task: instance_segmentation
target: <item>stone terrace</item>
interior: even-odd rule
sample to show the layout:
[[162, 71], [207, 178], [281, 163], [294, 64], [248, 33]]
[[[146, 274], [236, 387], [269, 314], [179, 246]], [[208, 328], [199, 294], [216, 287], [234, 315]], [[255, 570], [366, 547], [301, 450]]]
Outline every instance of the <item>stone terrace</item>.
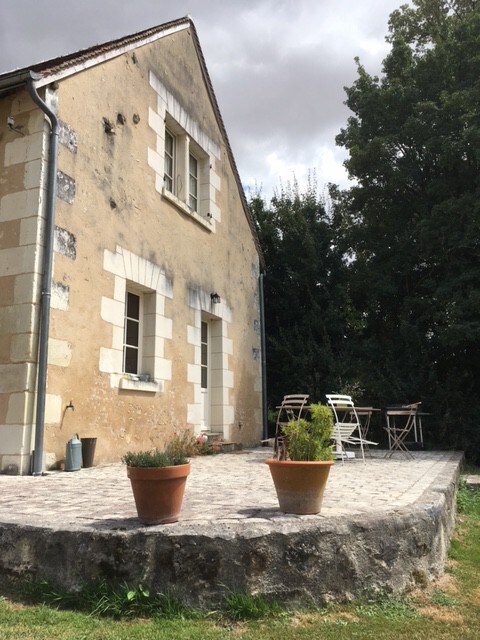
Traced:
[[386, 460], [383, 452], [374, 451], [364, 464], [359, 459], [336, 463], [331, 471], [320, 516], [296, 516], [281, 513], [265, 459], [272, 450], [261, 448], [230, 454], [194, 458], [179, 523], [146, 527], [138, 522], [126, 469], [119, 464], [89, 468], [76, 472], [54, 472], [42, 477], [0, 476], [0, 581], [7, 582], [16, 578], [46, 579], [76, 590], [82, 583], [102, 579], [146, 584], [160, 591], [174, 589], [191, 604], [210, 607], [219, 602], [227, 589], [268, 594], [287, 602], [322, 602], [352, 597], [369, 588], [401, 591], [442, 572], [455, 515], [455, 498], [462, 455], [450, 452], [415, 452], [413, 461], [398, 453]]

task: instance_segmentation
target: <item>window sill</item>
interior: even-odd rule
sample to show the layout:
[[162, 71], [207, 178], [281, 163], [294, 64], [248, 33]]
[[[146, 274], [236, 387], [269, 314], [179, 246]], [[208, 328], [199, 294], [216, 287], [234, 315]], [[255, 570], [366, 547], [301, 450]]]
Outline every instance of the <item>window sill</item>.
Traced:
[[183, 213], [187, 215], [194, 220], [199, 224], [206, 229], [211, 232], [213, 231], [213, 226], [211, 221], [203, 217], [196, 212], [192, 210], [182, 201], [164, 187], [162, 189], [162, 196], [170, 202]]
[[140, 391], [150, 393], [157, 393], [162, 391], [162, 386], [160, 382], [152, 381], [146, 381], [136, 380], [124, 378], [120, 378], [118, 385], [119, 389], [128, 390]]

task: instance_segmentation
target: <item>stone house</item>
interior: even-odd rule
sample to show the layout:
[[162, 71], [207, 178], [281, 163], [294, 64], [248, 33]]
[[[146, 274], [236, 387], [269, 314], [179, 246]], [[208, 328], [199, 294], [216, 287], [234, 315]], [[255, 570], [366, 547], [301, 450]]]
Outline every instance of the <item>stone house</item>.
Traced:
[[246, 446], [257, 444], [262, 436], [263, 359], [262, 354], [262, 256], [194, 25], [188, 16], [127, 37], [0, 76], [0, 473], [41, 473], [44, 468], [60, 468], [71, 434], [97, 438], [96, 462], [117, 461], [126, 450], [160, 447], [174, 431], [211, 432]]

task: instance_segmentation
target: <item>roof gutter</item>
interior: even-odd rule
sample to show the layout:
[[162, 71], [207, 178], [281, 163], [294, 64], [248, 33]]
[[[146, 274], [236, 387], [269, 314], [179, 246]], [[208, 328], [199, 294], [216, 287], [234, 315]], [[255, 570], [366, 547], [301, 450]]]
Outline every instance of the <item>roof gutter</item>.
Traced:
[[35, 83], [35, 76], [31, 71], [26, 82], [29, 93], [33, 100], [44, 113], [49, 121], [50, 125], [50, 141], [48, 153], [48, 175], [47, 179], [44, 244], [43, 267], [40, 308], [37, 386], [36, 421], [33, 468], [33, 476], [41, 476], [43, 471], [43, 459], [47, 367], [52, 273], [55, 211], [58, 138], [58, 119], [38, 94]]

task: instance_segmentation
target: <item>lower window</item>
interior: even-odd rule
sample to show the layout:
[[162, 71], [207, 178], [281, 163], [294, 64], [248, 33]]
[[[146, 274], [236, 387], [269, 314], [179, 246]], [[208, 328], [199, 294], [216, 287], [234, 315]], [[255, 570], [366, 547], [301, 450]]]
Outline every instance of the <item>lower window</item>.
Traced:
[[139, 374], [139, 364], [141, 361], [141, 312], [142, 300], [141, 296], [128, 290], [126, 293], [126, 299], [124, 325], [123, 365], [123, 373]]

